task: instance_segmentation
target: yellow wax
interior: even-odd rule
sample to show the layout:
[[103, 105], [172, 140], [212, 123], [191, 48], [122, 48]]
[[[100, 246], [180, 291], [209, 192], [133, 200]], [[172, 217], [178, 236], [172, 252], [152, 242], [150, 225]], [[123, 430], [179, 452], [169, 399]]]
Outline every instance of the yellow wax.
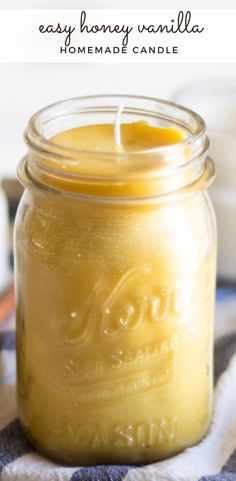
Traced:
[[[153, 149], [157, 147], [165, 146], [178, 143], [184, 139], [184, 135], [179, 129], [169, 128], [159, 128], [150, 125], [144, 121], [137, 122], [120, 124], [121, 136], [123, 151], [131, 153], [135, 151], [142, 150]], [[52, 141], [62, 146], [71, 148], [71, 149], [107, 152], [117, 152], [117, 146], [115, 142], [114, 129], [114, 125], [110, 124], [98, 124], [96, 125], [90, 125], [72, 129], [71, 130], [62, 132], [52, 137]]]
[[[57, 173], [46, 170], [42, 175], [41, 179], [45, 184], [49, 184], [57, 189], [66, 190], [83, 194], [105, 196], [147, 197], [159, 194], [170, 184], [170, 190], [174, 190], [173, 183], [177, 189], [181, 183], [183, 175], [179, 174], [176, 179], [166, 179], [164, 185], [156, 175], [164, 164], [161, 158], [157, 159], [156, 148], [180, 144], [185, 135], [179, 129], [154, 127], [143, 121], [133, 123], [121, 124], [122, 152], [115, 143], [114, 126], [109, 124], [90, 125], [69, 130], [52, 137], [52, 141], [61, 147], [61, 155], [69, 156], [67, 149], [69, 148], [70, 162], [63, 162], [63, 158], [59, 160], [54, 160], [52, 165], [46, 158], [44, 166], [57, 169]], [[183, 146], [175, 157], [175, 161], [179, 160], [180, 154], [184, 161], [189, 155], [187, 147]], [[144, 152], [150, 150], [149, 156], [137, 152]], [[80, 180], [74, 177], [80, 175]], [[173, 162], [173, 154], [170, 161]], [[60, 175], [66, 173], [66, 177]]]
[[[28, 192], [18, 212], [16, 264], [20, 277], [17, 289], [20, 306], [17, 312], [17, 334], [19, 387], [18, 391], [20, 418], [32, 442], [43, 452], [56, 459], [73, 464], [132, 463], [152, 462], [175, 454], [199, 441], [208, 429], [212, 403], [212, 332], [215, 268], [214, 222], [206, 192], [194, 193], [186, 197], [177, 196], [157, 202], [151, 200], [143, 204], [133, 199], [128, 202], [100, 202], [93, 198], [66, 194], [66, 190], [81, 193], [81, 186], [74, 177], [69, 186], [64, 179], [45, 175], [43, 181], [64, 190], [64, 194]], [[113, 125], [95, 125], [73, 129], [59, 134], [51, 139], [65, 148], [106, 152], [116, 151]], [[122, 148], [127, 152], [178, 143], [185, 137], [179, 130], [154, 128], [144, 122], [121, 125]], [[102, 186], [85, 184], [83, 193], [103, 195]], [[123, 167], [120, 162], [107, 166], [108, 171], [126, 171], [129, 167], [127, 158]], [[86, 167], [79, 162], [66, 167], [67, 174], [79, 172]], [[132, 181], [129, 188], [134, 192], [142, 191], [142, 180]], [[97, 175], [90, 160], [86, 168]]]

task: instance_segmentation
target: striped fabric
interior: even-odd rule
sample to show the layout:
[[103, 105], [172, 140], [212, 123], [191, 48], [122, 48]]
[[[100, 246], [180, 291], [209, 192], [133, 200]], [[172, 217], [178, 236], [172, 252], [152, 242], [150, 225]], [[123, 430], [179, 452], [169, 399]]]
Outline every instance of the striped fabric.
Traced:
[[124, 466], [96, 466], [88, 468], [82, 467], [74, 468], [58, 465], [47, 459], [35, 451], [27, 440], [17, 418], [15, 395], [15, 341], [14, 330], [6, 330], [12, 324], [10, 319], [0, 333], [0, 481], [124, 481], [236, 481], [236, 335], [236, 288], [224, 288], [220, 287], [217, 294], [216, 327], [215, 358], [215, 402], [213, 419], [209, 433], [200, 444], [169, 460], [142, 467]]

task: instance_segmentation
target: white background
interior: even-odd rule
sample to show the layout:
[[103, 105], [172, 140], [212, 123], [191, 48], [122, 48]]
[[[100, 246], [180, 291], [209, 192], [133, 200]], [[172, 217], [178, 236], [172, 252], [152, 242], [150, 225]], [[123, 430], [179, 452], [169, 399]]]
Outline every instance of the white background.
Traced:
[[161, 0], [163, 1], [157, 0], [0, 0], [0, 8], [16, 8], [49, 8], [104, 8], [180, 8], [184, 9], [201, 8], [235, 8], [235, 0], [216, 0]]
[[[64, 62], [68, 63], [91, 62], [115, 63], [120, 62], [167, 63], [194, 62], [211, 63], [216, 62], [227, 63], [234, 62], [236, 38], [236, 9], [200, 9], [184, 10], [180, 13], [179, 9], [105, 9], [73, 9], [15, 9], [0, 10], [0, 62]], [[183, 26], [187, 20], [190, 29], [197, 27], [198, 33], [182, 31], [173, 33], [167, 32], [149, 33], [144, 30], [141, 35], [138, 30], [138, 26], [154, 24], [155, 27], [162, 25], [176, 27], [180, 18]], [[110, 34], [107, 32], [91, 33], [91, 25], [104, 25], [113, 27], [118, 25], [124, 32]], [[99, 47], [119, 48], [114, 55], [94, 53], [94, 47]], [[55, 26], [60, 25], [60, 33], [45, 32], [46, 25]], [[162, 54], [145, 54], [149, 47], [161, 47]], [[80, 31], [81, 16], [83, 11], [83, 21], [90, 32]], [[119, 51], [125, 38], [128, 44], [124, 55]], [[81, 54], [76, 53], [78, 47], [85, 47], [85, 52]], [[69, 26], [72, 31], [70, 35], [63, 32], [64, 28]], [[39, 26], [44, 30], [44, 34], [40, 33]], [[66, 38], [70, 46], [65, 46]], [[130, 33], [125, 34], [127, 28]], [[87, 47], [91, 47], [88, 53]]]

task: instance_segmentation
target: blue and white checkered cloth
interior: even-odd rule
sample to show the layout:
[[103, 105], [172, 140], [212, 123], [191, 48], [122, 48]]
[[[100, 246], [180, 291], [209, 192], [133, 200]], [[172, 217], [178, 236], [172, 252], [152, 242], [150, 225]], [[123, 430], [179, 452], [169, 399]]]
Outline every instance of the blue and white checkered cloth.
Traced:
[[215, 356], [215, 378], [216, 382], [214, 412], [210, 431], [201, 443], [168, 460], [142, 467], [126, 466], [98, 466], [86, 468], [82, 467], [73, 468], [59, 465], [47, 459], [35, 451], [27, 440], [17, 418], [15, 395], [15, 344], [14, 331], [0, 331], [0, 481], [236, 481], [236, 335], [236, 288], [219, 288], [217, 295]]

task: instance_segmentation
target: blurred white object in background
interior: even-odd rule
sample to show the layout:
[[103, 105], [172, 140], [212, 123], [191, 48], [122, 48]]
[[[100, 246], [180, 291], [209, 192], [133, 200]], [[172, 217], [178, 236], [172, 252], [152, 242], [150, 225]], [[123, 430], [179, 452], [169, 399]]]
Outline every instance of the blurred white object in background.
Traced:
[[0, 295], [4, 290], [8, 286], [10, 273], [9, 262], [9, 249], [8, 234], [9, 230], [8, 213], [8, 207], [6, 195], [1, 186], [1, 180], [0, 183]]
[[215, 208], [217, 218], [218, 230], [218, 277], [222, 279], [236, 280], [236, 80], [233, 82], [214, 83], [192, 87], [181, 92], [175, 100], [179, 103], [188, 107], [200, 114], [205, 120], [210, 141], [210, 147], [209, 154], [215, 163], [217, 172], [216, 179], [209, 191]]

